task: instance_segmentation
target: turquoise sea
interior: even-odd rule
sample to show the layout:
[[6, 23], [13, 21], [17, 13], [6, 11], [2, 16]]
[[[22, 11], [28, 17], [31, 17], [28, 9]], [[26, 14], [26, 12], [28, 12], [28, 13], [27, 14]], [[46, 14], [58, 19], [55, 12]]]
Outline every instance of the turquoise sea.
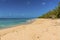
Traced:
[[0, 18], [0, 29], [7, 28], [14, 26], [19, 24], [19, 25], [24, 23], [28, 21], [26, 20], [30, 20], [30, 18]]

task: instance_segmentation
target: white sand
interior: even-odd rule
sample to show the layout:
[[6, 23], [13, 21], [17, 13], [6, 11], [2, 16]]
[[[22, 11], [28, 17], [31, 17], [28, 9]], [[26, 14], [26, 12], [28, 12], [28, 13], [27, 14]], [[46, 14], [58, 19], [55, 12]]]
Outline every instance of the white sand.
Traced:
[[18, 24], [18, 26], [6, 29], [4, 29], [0, 30], [0, 40], [60, 40], [60, 19], [53, 19], [55, 20], [51, 19], [35, 19], [35, 21], [29, 24], [24, 25], [20, 25], [20, 27]]

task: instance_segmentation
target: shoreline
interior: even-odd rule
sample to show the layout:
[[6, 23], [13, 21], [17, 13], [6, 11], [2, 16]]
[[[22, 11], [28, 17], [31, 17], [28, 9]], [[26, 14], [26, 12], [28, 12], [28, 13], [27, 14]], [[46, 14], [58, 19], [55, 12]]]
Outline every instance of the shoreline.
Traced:
[[23, 22], [20, 24], [21, 23], [14, 25], [8, 26], [5, 28], [0, 28], [0, 30], [7, 29], [8, 28], [12, 28], [16, 26], [18, 26], [30, 24], [33, 22], [35, 22], [33, 21], [37, 18], [33, 19], [30, 19], [25, 22]]

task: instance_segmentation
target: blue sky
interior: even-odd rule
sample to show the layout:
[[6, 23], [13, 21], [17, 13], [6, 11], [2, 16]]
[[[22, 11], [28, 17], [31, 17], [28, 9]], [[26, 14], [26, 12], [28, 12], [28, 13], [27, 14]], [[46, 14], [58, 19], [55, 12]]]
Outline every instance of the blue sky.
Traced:
[[45, 13], [46, 13], [51, 10], [55, 8], [57, 5], [59, 1], [60, 0], [0, 0], [0, 18], [30, 18], [37, 17]]

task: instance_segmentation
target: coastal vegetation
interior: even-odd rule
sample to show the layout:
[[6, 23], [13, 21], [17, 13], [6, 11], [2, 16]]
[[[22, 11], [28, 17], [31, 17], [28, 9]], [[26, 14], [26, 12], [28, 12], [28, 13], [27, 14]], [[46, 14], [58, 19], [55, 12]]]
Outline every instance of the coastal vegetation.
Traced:
[[54, 9], [46, 13], [39, 17], [37, 18], [60, 18], [60, 2], [59, 2], [57, 7]]

